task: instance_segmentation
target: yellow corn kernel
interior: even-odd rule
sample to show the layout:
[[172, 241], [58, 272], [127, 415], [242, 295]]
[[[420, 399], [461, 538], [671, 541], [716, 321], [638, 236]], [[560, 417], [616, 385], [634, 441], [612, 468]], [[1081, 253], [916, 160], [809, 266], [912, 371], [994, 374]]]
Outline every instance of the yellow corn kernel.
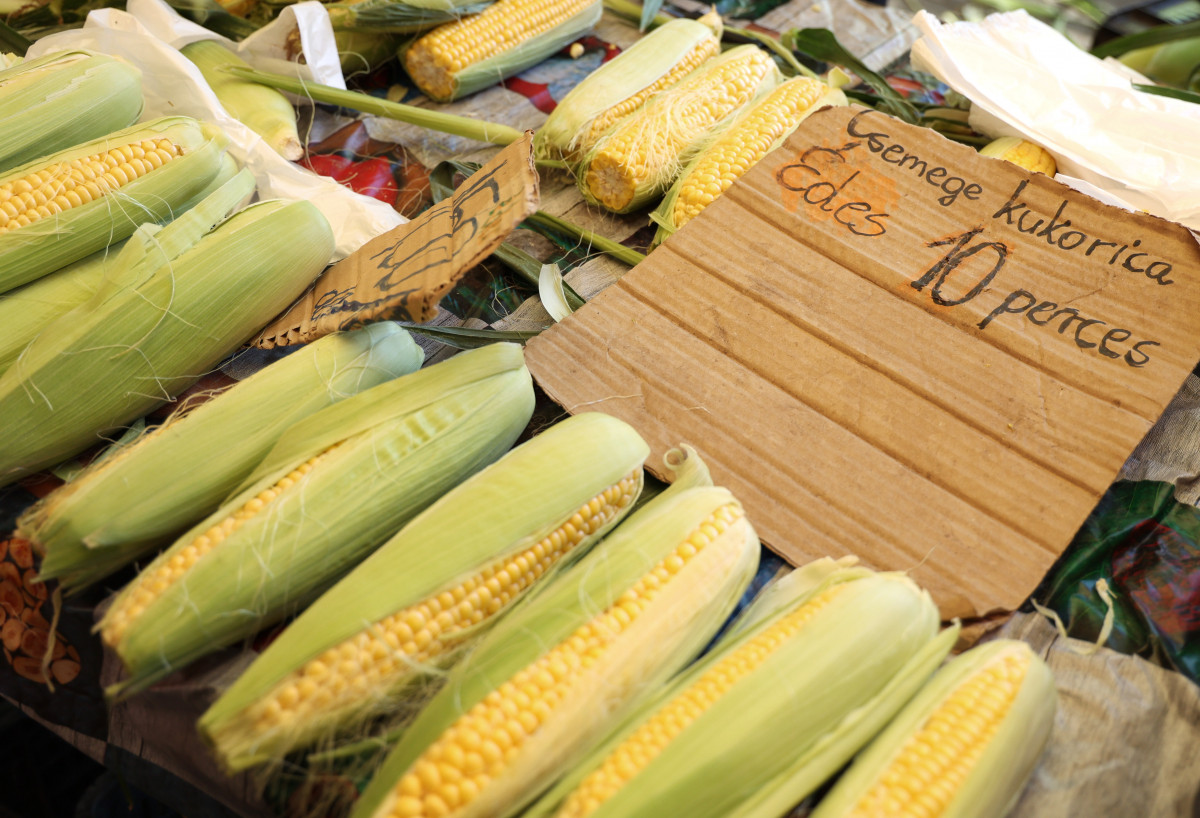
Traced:
[[498, 0], [484, 11], [441, 26], [417, 40], [404, 56], [405, 67], [411, 78], [424, 93], [436, 99], [450, 99], [458, 93], [457, 75], [477, 64], [512, 52], [531, 39], [546, 33], [594, 4], [594, 0]]
[[[598, 531], [635, 500], [641, 485], [639, 468], [592, 498], [561, 526], [527, 549], [499, 560], [450, 589], [384, 618], [292, 672], [274, 687], [270, 694], [249, 709], [248, 716], [260, 734], [273, 730], [286, 719], [297, 724], [320, 716], [323, 711], [366, 705], [363, 694], [349, 688], [352, 678], [324, 672], [329, 667], [339, 667], [352, 677], [369, 676], [375, 690], [366, 692], [366, 697], [382, 698], [398, 680], [409, 674], [412, 663], [427, 663], [442, 653], [456, 635], [499, 613], [507, 602], [516, 598], [589, 536]], [[317, 680], [310, 687], [296, 687], [304, 679]], [[336, 693], [340, 682], [348, 686]]]
[[733, 182], [766, 155], [786, 134], [791, 132], [828, 89], [821, 81], [805, 78], [796, 78], [781, 85], [757, 104], [720, 136], [700, 158], [682, 181], [673, 212], [673, 224], [679, 228], [729, 188]]
[[[64, 210], [71, 204], [82, 204], [119, 188], [154, 169], [141, 159], [130, 159], [119, 148], [66, 162], [52, 163], [24, 177], [0, 186], [0, 211], [5, 215], [0, 221], [0, 234], [34, 223]], [[140, 149], [154, 152], [162, 160], [154, 167], [183, 154], [182, 148], [165, 139], [148, 139], [138, 143]]]
[[422, 753], [394, 787], [383, 814], [396, 818], [409, 818], [456, 815], [462, 812], [518, 759], [527, 740], [550, 719], [586, 671], [601, 660], [637, 616], [691, 560], [744, 515], [740, 505], [728, 503], [719, 507], [624, 595], [531, 664], [522, 669], [473, 706]]
[[910, 737], [900, 752], [849, 815], [858, 818], [887, 815], [933, 818], [940, 816], [972, 770], [1007, 714], [1028, 671], [1031, 656], [1028, 652], [1006, 656], [976, 673], [955, 689], [918, 731]]
[[751, 101], [769, 80], [773, 82], [778, 73], [770, 57], [753, 45], [731, 50], [675, 86], [656, 96], [639, 111], [619, 123], [588, 157], [584, 180], [585, 193], [592, 200], [610, 210], [620, 212], [636, 207], [663, 190], [679, 172], [687, 152], [717, 124]]
[[1049, 152], [1035, 143], [1015, 137], [1001, 137], [990, 143], [980, 150], [980, 154], [988, 157], [1004, 159], [1032, 172], [1042, 173], [1049, 176], [1054, 176], [1057, 168], [1055, 160]]
[[834, 585], [788, 615], [714, 665], [678, 696], [657, 712], [615, 749], [601, 765], [584, 780], [568, 799], [558, 814], [559, 818], [582, 818], [595, 810], [632, 779], [676, 737], [702, 714], [710, 708], [741, 679], [752, 673], [787, 640], [794, 636], [831, 600], [845, 589], [846, 585]]
[[657, 93], [677, 83], [699, 66], [717, 54], [720, 49], [719, 42], [715, 37], [703, 40], [695, 46], [668, 72], [652, 83], [596, 116], [589, 125], [580, 143], [584, 150], [596, 142], [617, 122], [638, 109]]
[[119, 644], [129, 626], [136, 620], [138, 616], [170, 587], [184, 578], [196, 563], [255, 515], [259, 513], [287, 487], [296, 484], [333, 448], [301, 464], [269, 489], [245, 502], [243, 506], [181, 548], [170, 558], [153, 571], [143, 571], [133, 582], [128, 592], [121, 595], [106, 615], [101, 626], [101, 637], [105, 644], [113, 648]]

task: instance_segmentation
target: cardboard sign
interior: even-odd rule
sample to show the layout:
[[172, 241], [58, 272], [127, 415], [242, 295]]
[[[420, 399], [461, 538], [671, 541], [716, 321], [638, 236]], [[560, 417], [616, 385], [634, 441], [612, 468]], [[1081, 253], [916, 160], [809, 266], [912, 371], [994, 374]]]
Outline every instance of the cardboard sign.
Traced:
[[1200, 357], [1200, 250], [1187, 229], [1173, 223], [1108, 207], [1053, 181], [872, 111], [843, 108], [823, 110], [636, 268], [580, 311], [529, 343], [527, 360], [540, 385], [570, 411], [604, 411], [626, 419], [650, 441], [656, 462], [670, 446], [688, 441], [707, 459], [715, 478], [739, 496], [764, 542], [795, 564], [820, 556], [856, 554], [871, 568], [905, 570], [932, 593], [946, 616], [978, 616], [1018, 607], [1039, 582]]
[[469, 269], [490, 255], [519, 224], [539, 207], [538, 179], [533, 161], [531, 133], [507, 147], [463, 184], [453, 196], [437, 204], [411, 222], [384, 233], [326, 271], [297, 303], [265, 330], [253, 345], [265, 348], [305, 343], [371, 319], [392, 319], [426, 323], [435, 316], [438, 303]]

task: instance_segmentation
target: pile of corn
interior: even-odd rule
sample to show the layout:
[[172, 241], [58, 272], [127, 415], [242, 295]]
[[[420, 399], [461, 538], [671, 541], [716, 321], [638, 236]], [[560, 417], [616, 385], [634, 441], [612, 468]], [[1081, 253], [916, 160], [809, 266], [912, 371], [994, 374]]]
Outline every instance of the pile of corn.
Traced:
[[[713, 483], [696, 452], [684, 448], [672, 486], [638, 507], [648, 446], [628, 424], [596, 412], [565, 420], [509, 451], [533, 415], [534, 389], [519, 346], [497, 343], [427, 367], [411, 338], [395, 325], [379, 324], [319, 340], [103, 455], [21, 516], [19, 548], [40, 555], [39, 577], [76, 592], [146, 557], [150, 562], [112, 599], [96, 629], [126, 671], [109, 695], [128, 697], [201, 657], [296, 616], [200, 718], [197, 730], [230, 773], [395, 726], [406, 701], [412, 715], [353, 807], [352, 818], [660, 816], [779, 818], [849, 765], [815, 815], [1001, 816], [1016, 798], [1047, 740], [1054, 710], [1053, 678], [1023, 643], [994, 642], [943, 664], [959, 628], [942, 629], [931, 598], [906, 577], [820, 559], [772, 583], [730, 622], [758, 567], [759, 540], [739, 500]], [[62, 144], [63, 123], [50, 121], [39, 139], [0, 137], [0, 266], [0, 425], [0, 486], [78, 455], [181, 391], [285, 308], [324, 267], [334, 247], [330, 226], [308, 202], [252, 203], [254, 180], [225, 157], [222, 133], [181, 116], [132, 125], [141, 110], [136, 71], [98, 56], [75, 51], [0, 71], [0, 91], [34, 109], [41, 94], [109, 100], [88, 142]], [[718, 54], [718, 32], [701, 22], [669, 23], [587, 81], [538, 134], [539, 148], [575, 162], [588, 200], [624, 213], [670, 192], [656, 216], [666, 233], [684, 224], [835, 92], [813, 80], [782, 81], [767, 53], [749, 45]], [[510, 70], [510, 45], [539, 54], [596, 22], [598, 2], [553, 0], [517, 23], [502, 1], [415, 41], [405, 62], [431, 95], [453, 99]], [[217, 70], [231, 58], [206, 46], [189, 52], [220, 94], [239, 94]], [[291, 132], [262, 104], [261, 134], [282, 149], [293, 149]], [[46, 644], [51, 671], [62, 682], [73, 660]]]

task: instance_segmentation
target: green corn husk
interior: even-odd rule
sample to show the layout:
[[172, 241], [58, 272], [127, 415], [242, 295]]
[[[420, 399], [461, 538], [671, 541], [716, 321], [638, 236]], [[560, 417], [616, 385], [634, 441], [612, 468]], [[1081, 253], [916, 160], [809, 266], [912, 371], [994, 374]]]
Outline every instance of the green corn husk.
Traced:
[[[885, 788], [883, 794], [902, 808], [910, 801], [940, 803], [939, 818], [1000, 818], [1011, 810], [1038, 761], [1052, 730], [1056, 705], [1055, 685], [1051, 671], [1026, 643], [999, 639], [966, 652], [944, 666], [855, 761], [812, 813], [812, 818], [874, 814], [854, 811], [885, 773], [898, 779], [898, 786]], [[950, 717], [949, 729], [964, 734], [962, 742], [947, 740], [952, 733], [944, 733], [933, 746], [926, 745], [916, 766], [921, 783], [910, 777], [910, 769], [889, 770], [895, 758], [963, 684], [1007, 661], [1027, 662], [1027, 668], [1006, 711], [996, 723], [994, 713], [987, 712], [991, 695], [1005, 696], [999, 689], [986, 692], [972, 703], [958, 702], [968, 713]], [[963, 776], [956, 784], [939, 775], [939, 765], [966, 762], [959, 771]], [[991, 737], [979, 742], [965, 736], [973, 729], [996, 728]]]
[[[374, 71], [394, 56], [400, 41], [400, 36], [388, 33], [379, 33], [342, 28], [334, 28], [334, 36], [343, 75], [348, 78]], [[330, 10], [328, 4], [325, 9]]]
[[[587, 551], [631, 509], [643, 482], [641, 465], [649, 451], [644, 441], [624, 421], [590, 412], [558, 423], [447, 493], [318, 600], [277, 639], [199, 721], [200, 734], [212, 744], [226, 769], [236, 771], [272, 759], [338, 730], [343, 732], [388, 709], [390, 696], [426, 668], [447, 666], [470, 641], [482, 634], [536, 582], [546, 582], [563, 565]], [[418, 652], [404, 647], [416, 637], [405, 615], [425, 620], [464, 604], [482, 615], [448, 623]], [[485, 570], [501, 565], [514, 580], [519, 573], [527, 582], [505, 601], [509, 586], [498, 579], [486, 602], [478, 591], [470, 597], [463, 583], [486, 588]], [[623, 482], [629, 490], [591, 525], [583, 520], [591, 500]], [[344, 649], [353, 654], [357, 667], [348, 677], [340, 673]], [[566, 538], [562, 529], [569, 523], [582, 539]], [[552, 543], [561, 540], [571, 544], [555, 556]], [[533, 558], [526, 554], [541, 544], [547, 556]], [[330, 672], [317, 677], [313, 661]], [[539, 560], [536, 577], [527, 563]], [[370, 644], [357, 644], [365, 633]]]
[[[600, 20], [603, 10], [601, 0], [590, 0], [581, 9], [573, 10], [579, 0], [556, 0], [559, 10], [544, 9], [539, 12], [548, 18], [557, 13], [567, 15], [543, 32], [509, 42], [489, 29], [494, 26], [521, 28], [529, 17], [528, 0], [497, 0], [482, 12], [441, 26], [417, 39], [402, 55], [406, 72], [421, 92], [435, 101], [448, 102], [494, 85], [545, 60], [592, 29]], [[449, 67], [456, 60], [464, 61], [472, 58], [454, 53], [447, 61], [445, 52], [454, 52], [478, 40], [489, 43], [487, 55], [456, 70]], [[452, 35], [461, 32], [462, 39], [456, 46]]]
[[[736, 46], [689, 73], [682, 81], [653, 96], [648, 103], [613, 126], [583, 157], [577, 174], [578, 188], [588, 203], [622, 215], [659, 200], [714, 130], [775, 88], [783, 77], [766, 52], [754, 45]], [[736, 81], [737, 76], [748, 78], [749, 82]]]
[[605, 743], [523, 815], [532, 818], [554, 815], [558, 818], [641, 818], [671, 814], [708, 818], [781, 816], [839, 769], [912, 697], [955, 644], [957, 626], [936, 638], [939, 614], [929, 597], [902, 574], [875, 574], [825, 559], [792, 572], [754, 602], [734, 628], [704, 658], [657, 695]]
[[673, 76], [680, 64], [708, 44], [714, 57], [719, 52], [720, 20], [717, 16], [712, 28], [704, 22], [688, 19], [675, 19], [653, 30], [615, 58], [603, 64], [566, 94], [536, 133], [534, 143], [538, 155], [551, 158], [568, 157], [587, 152], [603, 134], [611, 112], [615, 114], [631, 104], [644, 104], [651, 94], [676, 83], [685, 75]]
[[143, 106], [141, 75], [137, 68], [108, 56], [84, 50], [72, 50], [51, 53], [0, 72], [0, 120], [5, 125], [0, 131], [0, 172], [86, 141], [95, 139], [133, 124], [141, 114]]
[[488, 3], [476, 0], [388, 0], [358, 0], [358, 2], [326, 3], [325, 7], [336, 32], [340, 29], [376, 33], [409, 33], [421, 31], [445, 23], [457, 20], [466, 15], [478, 13], [487, 8]]
[[[90, 299], [106, 278], [109, 266], [114, 263], [125, 243], [121, 241], [7, 293], [0, 294], [0, 325], [5, 331], [0, 334], [0, 375], [17, 360], [24, 349], [50, 323]], [[220, 170], [207, 187], [191, 200], [182, 205], [173, 216], [183, 213], [233, 178], [239, 169], [230, 155], [224, 153]]]
[[268, 87], [231, 76], [223, 70], [230, 66], [250, 67], [238, 55], [214, 40], [201, 40], [188, 44], [179, 50], [182, 55], [198, 67], [205, 80], [227, 112], [259, 135], [270, 148], [292, 162], [304, 157], [304, 148], [298, 132], [296, 112], [291, 103], [282, 93]]
[[237, 641], [307, 605], [415, 516], [455, 485], [504, 454], [532, 415], [534, 396], [520, 346], [500, 343], [465, 354], [350, 397], [291, 426], [231, 500], [180, 538], [119, 595], [99, 625], [105, 643], [117, 653], [129, 676], [106, 692], [117, 697], [137, 691], [200, 656]]
[[27, 510], [18, 521], [18, 532], [44, 555], [38, 580], [57, 579], [68, 592], [88, 586], [158, 546], [219, 507], [223, 499], [246, 478], [287, 427], [328, 405], [419, 368], [424, 356], [408, 334], [394, 324], [386, 323], [324, 337], [272, 364], [191, 411], [186, 411], [89, 469]]
[[[758, 559], [758, 540], [744, 516], [735, 516], [722, 533], [712, 526], [709, 544], [697, 550], [689, 544], [714, 513], [740, 514], [740, 504], [724, 489], [702, 487], [684, 490], [672, 488], [637, 511], [598, 547], [498, 623], [464, 661], [454, 667], [444, 687], [405, 732], [353, 808], [352, 818], [401, 814], [434, 814], [456, 799], [466, 802], [442, 815], [502, 818], [517, 814], [539, 791], [578, 761], [601, 738], [696, 655], [717, 630], [754, 574]], [[472, 780], [476, 793], [466, 798], [461, 784], [455, 784], [454, 796], [436, 781], [451, 782], [442, 765], [456, 769]], [[407, 808], [427, 795], [428, 813], [416, 813]], [[516, 727], [507, 748], [497, 743], [500, 732]], [[680, 549], [693, 548], [691, 559], [683, 560]], [[672, 575], [665, 566], [673, 562], [678, 572]], [[492, 722], [489, 713], [497, 711], [500, 722]], [[431, 764], [440, 774], [430, 777]]]
[[95, 296], [47, 326], [0, 379], [0, 416], [5, 419], [6, 444], [0, 455], [0, 486], [52, 465], [101, 441], [104, 435], [136, 419], [183, 390], [289, 305], [324, 267], [334, 249], [333, 233], [321, 213], [308, 202], [263, 201], [224, 219], [253, 189], [253, 177], [245, 170], [205, 200], [167, 226], [143, 225], [125, 246]]
[[6, 292], [130, 236], [139, 225], [164, 221], [205, 188], [222, 169], [226, 137], [218, 129], [184, 117], [168, 117], [140, 124], [7, 171], [0, 178], [0, 190], [53, 163], [65, 163], [147, 138], [168, 138], [185, 153], [112, 192], [20, 228], [0, 233], [0, 292]]

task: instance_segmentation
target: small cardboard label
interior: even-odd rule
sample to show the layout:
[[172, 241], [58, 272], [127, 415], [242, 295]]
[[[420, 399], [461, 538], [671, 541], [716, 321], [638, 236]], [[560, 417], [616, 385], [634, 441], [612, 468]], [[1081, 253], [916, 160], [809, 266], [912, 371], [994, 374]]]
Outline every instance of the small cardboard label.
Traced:
[[261, 333], [253, 345], [266, 348], [304, 343], [372, 319], [394, 319], [421, 323], [431, 320], [441, 299], [469, 269], [491, 254], [523, 220], [536, 211], [539, 202], [538, 179], [533, 160], [531, 132], [507, 147], [459, 187], [453, 196], [437, 204], [412, 221], [376, 237], [354, 253], [329, 268], [294, 306]]
[[907, 571], [934, 594], [945, 616], [980, 616], [1018, 607], [1040, 581], [1200, 357], [1200, 249], [1185, 227], [1110, 207], [1057, 183], [876, 112], [840, 107], [819, 112], [715, 202], [615, 285], [528, 345], [527, 361], [540, 385], [570, 411], [604, 411], [626, 419], [652, 443], [654, 466], [669, 447], [688, 441], [707, 459], [715, 478], [741, 498], [764, 542], [796, 565], [820, 556], [858, 555], [868, 567]]

